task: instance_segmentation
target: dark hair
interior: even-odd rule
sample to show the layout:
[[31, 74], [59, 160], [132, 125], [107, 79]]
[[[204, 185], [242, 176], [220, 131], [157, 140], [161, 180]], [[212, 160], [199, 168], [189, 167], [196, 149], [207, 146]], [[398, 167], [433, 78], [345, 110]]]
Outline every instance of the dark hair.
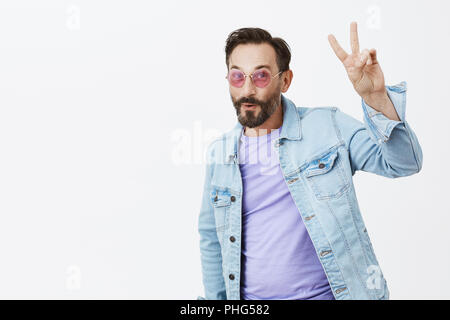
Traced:
[[277, 59], [277, 63], [279, 71], [283, 72], [289, 69], [289, 65], [291, 58], [291, 54], [289, 45], [282, 39], [278, 37], [272, 37], [270, 33], [264, 29], [258, 28], [240, 28], [230, 33], [226, 41], [225, 49], [226, 57], [226, 64], [229, 69], [229, 58], [234, 48], [240, 44], [245, 44], [249, 43], [256, 44], [267, 43], [271, 45], [274, 49], [276, 53]]

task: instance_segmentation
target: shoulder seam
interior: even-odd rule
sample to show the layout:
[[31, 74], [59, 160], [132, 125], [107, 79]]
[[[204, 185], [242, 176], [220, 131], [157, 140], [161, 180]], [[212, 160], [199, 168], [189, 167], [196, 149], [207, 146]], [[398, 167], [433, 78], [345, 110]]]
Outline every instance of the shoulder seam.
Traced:
[[336, 111], [340, 111], [338, 107], [332, 107], [330, 110], [332, 122], [334, 127], [337, 138], [339, 142], [344, 144], [347, 150], [348, 150], [348, 147], [346, 143], [343, 139], [342, 134], [339, 128], [338, 124], [336, 120]]
[[316, 106], [314, 107], [303, 107], [306, 109], [302, 116], [305, 116], [312, 112], [322, 110], [331, 110], [338, 109], [337, 107], [333, 106]]

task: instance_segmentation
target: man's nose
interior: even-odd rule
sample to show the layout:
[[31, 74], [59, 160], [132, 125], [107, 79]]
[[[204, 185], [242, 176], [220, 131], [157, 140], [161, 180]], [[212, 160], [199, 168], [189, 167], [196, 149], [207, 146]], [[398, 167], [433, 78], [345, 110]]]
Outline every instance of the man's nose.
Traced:
[[244, 97], [245, 96], [250, 96], [255, 94], [256, 92], [256, 88], [250, 76], [247, 76], [244, 83], [243, 87], [242, 88]]

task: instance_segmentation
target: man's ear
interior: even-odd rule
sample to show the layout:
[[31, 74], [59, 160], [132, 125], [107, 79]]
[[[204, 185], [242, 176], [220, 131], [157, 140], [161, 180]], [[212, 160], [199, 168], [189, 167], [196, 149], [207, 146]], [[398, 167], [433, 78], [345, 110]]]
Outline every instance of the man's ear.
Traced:
[[288, 70], [284, 72], [283, 81], [281, 89], [281, 90], [284, 94], [288, 89], [292, 81], [293, 75], [293, 73], [291, 69]]

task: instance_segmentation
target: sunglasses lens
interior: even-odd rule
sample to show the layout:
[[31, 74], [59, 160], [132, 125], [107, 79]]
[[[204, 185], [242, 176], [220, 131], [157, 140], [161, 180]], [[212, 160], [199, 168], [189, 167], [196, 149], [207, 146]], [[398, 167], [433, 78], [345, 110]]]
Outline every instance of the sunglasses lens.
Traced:
[[270, 81], [270, 75], [268, 71], [263, 69], [264, 70], [259, 70], [254, 72], [252, 77], [255, 85], [256, 86], [260, 88], [262, 88], [268, 85]]
[[236, 87], [240, 87], [244, 84], [245, 80], [245, 76], [244, 75], [241, 71], [237, 70], [231, 70], [229, 74], [229, 80], [231, 84], [232, 85]]

